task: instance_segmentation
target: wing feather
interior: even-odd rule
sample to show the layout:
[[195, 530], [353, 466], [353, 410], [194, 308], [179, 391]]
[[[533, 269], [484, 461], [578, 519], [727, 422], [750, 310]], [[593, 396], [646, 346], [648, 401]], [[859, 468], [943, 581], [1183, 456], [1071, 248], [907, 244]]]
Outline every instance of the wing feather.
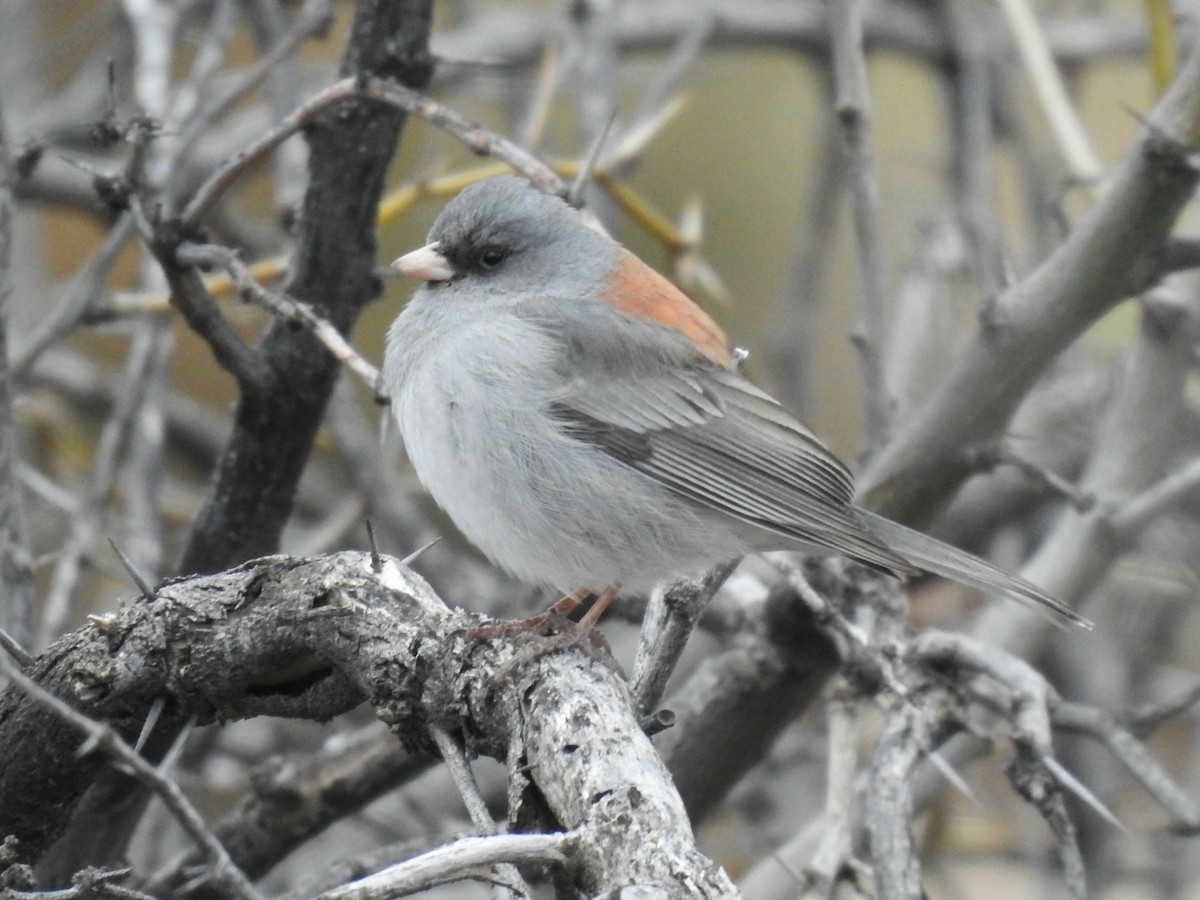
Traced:
[[818, 439], [775, 401], [734, 372], [697, 366], [665, 368], [654, 374], [610, 375], [567, 391], [551, 409], [571, 437], [590, 442], [673, 491], [733, 517], [795, 541], [837, 552], [891, 572], [912, 573], [916, 568], [889, 549], [865, 527], [852, 506], [853, 488], [850, 472]]

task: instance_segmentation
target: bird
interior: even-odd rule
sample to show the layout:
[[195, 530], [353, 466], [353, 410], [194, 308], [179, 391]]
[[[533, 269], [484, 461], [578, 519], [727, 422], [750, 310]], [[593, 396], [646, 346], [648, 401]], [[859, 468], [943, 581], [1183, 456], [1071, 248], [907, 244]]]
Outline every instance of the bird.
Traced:
[[1089, 622], [1057, 598], [998, 566], [856, 505], [851, 471], [803, 423], [740, 372], [736, 355], [720, 326], [679, 288], [615, 240], [580, 210], [514, 174], [481, 178], [451, 199], [436, 218], [425, 245], [395, 259], [393, 269], [422, 283], [388, 329], [382, 367], [383, 385], [411, 464], [422, 484], [465, 536], [494, 563], [522, 582], [571, 592], [640, 593], [669, 578], [698, 573], [750, 553], [791, 550], [837, 554], [902, 579], [925, 572], [1041, 606], [1062, 620], [1090, 627]]

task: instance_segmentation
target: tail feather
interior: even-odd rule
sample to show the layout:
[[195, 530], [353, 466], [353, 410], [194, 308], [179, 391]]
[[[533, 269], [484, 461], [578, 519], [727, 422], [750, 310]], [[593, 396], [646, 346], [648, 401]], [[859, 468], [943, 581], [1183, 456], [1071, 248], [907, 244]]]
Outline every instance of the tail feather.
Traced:
[[1065, 620], [1088, 629], [1093, 628], [1093, 623], [1077, 613], [1061, 601], [1027, 581], [974, 555], [866, 510], [858, 509], [859, 514], [867, 528], [885, 544], [920, 568], [985, 592], [1001, 591], [1044, 612], [1049, 610], [1061, 617], [1053, 619], [1059, 625]]

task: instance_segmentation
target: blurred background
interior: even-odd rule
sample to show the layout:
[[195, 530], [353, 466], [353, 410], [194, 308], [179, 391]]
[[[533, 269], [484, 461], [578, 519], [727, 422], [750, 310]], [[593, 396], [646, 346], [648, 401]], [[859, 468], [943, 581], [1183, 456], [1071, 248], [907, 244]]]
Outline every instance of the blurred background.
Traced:
[[[574, 172], [616, 114], [599, 167], [621, 190], [591, 189], [591, 206], [619, 239], [688, 289], [750, 354], [747, 368], [848, 461], [867, 457], [859, 358], [851, 339], [863, 275], [833, 94], [826, 8], [818, 1], [505, 3], [459, 0], [436, 4], [434, 97]], [[134, 236], [114, 237], [112, 212], [98, 199], [94, 180], [118, 170], [129, 148], [104, 139], [104, 121], [147, 113], [144, 81], [153, 53], [131, 22], [161, 12], [172, 19], [160, 83], [180, 90], [224, 16], [224, 51], [206, 88], [214, 94], [243, 75], [302, 10], [298, 1], [0, 0], [0, 105], [9, 152], [17, 161], [7, 330], [25, 521], [34, 574], [31, 603], [4, 622], [32, 650], [136, 594], [108, 542], [115, 542], [149, 581], [172, 574], [228, 433], [237, 386], [167, 303], [164, 286]], [[1192, 4], [1044, 0], [1032, 7], [1092, 155], [1070, 159], [1023, 60], [1007, 5], [972, 0], [864, 3], [885, 324], [882, 359], [899, 420], [922, 405], [971, 336], [988, 301], [1034, 268], [1093, 205], [1162, 89], [1175, 44], [1191, 46], [1195, 23]], [[544, 600], [479, 561], [422, 496], [367, 387], [347, 373], [303, 482], [280, 552], [304, 555], [367, 545], [362, 521], [371, 513], [384, 551], [403, 555], [446, 533], [418, 564], [451, 605], [521, 614]], [[1168, 520], [1106, 583], [1108, 619], [1084, 656], [1126, 655], [1120, 666], [1100, 664], [1103, 707], [1115, 716], [1196, 680], [1195, 523], [1184, 518]], [[965, 768], [974, 799], [945, 790], [918, 818], [930, 895], [951, 899], [1060, 895], [1044, 822], [1012, 794], [994, 755]], [[738, 878], [804, 828], [822, 802], [826, 742], [820, 713], [791, 725], [768, 758], [701, 827], [703, 846]], [[1010, 429], [1025, 455], [1068, 481], [1078, 476], [1142, 316], [1130, 302], [1105, 317], [1053, 368]], [[195, 734], [180, 761], [181, 781], [217, 820], [251, 789], [251, 776], [269, 757], [274, 770], [384, 730], [362, 712], [330, 725], [253, 721]], [[1096, 763], [1108, 799], [1131, 833], [1085, 820], [1096, 897], [1199, 896], [1195, 844], [1165, 834], [1163, 815], [1110, 764]], [[335, 77], [353, 5], [336, 0], [327, 33], [301, 42], [286, 64], [193, 141], [181, 179], [190, 185]], [[404, 130], [379, 228], [379, 266], [418, 244], [448, 195], [492, 166], [434, 127], [411, 119]], [[328, 860], [462, 828], [444, 773], [431, 769], [342, 822], [274, 870], [272, 887], [294, 887]], [[208, 223], [213, 238], [237, 247], [277, 287], [303, 186], [304, 145], [298, 136], [237, 184]], [[1063, 496], [1007, 471], [976, 479], [941, 523], [942, 534], [1018, 561]], [[1194, 790], [1200, 781], [1194, 712], [1163, 727], [1152, 745], [1171, 772]], [[355, 325], [352, 343], [377, 364], [385, 332], [414, 285], [386, 277], [382, 294]], [[181, 840], [162, 810], [151, 811], [134, 846], [134, 861], [152, 871], [177, 852]], [[956, 591], [929, 585], [913, 598], [917, 621], [950, 622], [968, 602]], [[252, 342], [267, 315], [226, 292], [221, 309]], [[1193, 360], [1178, 453], [1192, 453], [1198, 385]], [[374, 508], [364, 469], [386, 480], [396, 497], [384, 511]], [[131, 385], [131, 357], [158, 354], [154, 378]], [[503, 771], [482, 763], [479, 776], [502, 805]], [[605, 627], [620, 654], [636, 630], [619, 620]], [[1195, 285], [1181, 277], [1175, 286], [1194, 308]], [[483, 888], [451, 888], [437, 896], [483, 896]], [[1128, 595], [1138, 595], [1137, 613], [1120, 613]]]

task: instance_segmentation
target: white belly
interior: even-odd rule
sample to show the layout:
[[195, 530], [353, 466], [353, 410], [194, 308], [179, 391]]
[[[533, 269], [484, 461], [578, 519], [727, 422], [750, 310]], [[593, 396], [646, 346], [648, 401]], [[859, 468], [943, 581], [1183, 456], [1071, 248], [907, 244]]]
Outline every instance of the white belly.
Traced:
[[[697, 509], [600, 450], [568, 436], [543, 412], [553, 398], [553, 386], [545, 383], [553, 348], [543, 334], [519, 322], [497, 332], [494, 321], [488, 343], [459, 334], [418, 358], [407, 360], [402, 390], [393, 392], [393, 406], [409, 456], [421, 482], [464, 534], [491, 559], [524, 582], [549, 585], [565, 592], [582, 587], [597, 591], [617, 582], [629, 590], [643, 590], [664, 577], [699, 571], [747, 550], [725, 518]], [[469, 358], [456, 348], [490, 346], [490, 359]]]

